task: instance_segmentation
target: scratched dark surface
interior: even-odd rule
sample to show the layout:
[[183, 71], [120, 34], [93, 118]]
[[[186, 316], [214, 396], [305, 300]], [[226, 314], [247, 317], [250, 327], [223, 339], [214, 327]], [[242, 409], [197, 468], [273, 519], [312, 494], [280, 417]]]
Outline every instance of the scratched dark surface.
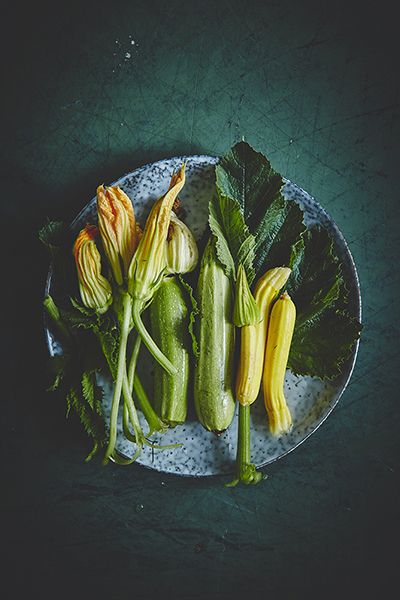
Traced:
[[[63, 3], [33, 3], [34, 9], [10, 2], [3, 22], [2, 45], [3, 70], [1, 171], [2, 191], [2, 296], [6, 301], [2, 315], [4, 382], [1, 413], [2, 471], [2, 581], [12, 585], [8, 597], [57, 598], [71, 593], [77, 598], [232, 598], [273, 593], [275, 598], [332, 597], [386, 590], [399, 568], [391, 544], [398, 536], [399, 383], [398, 372], [398, 279], [399, 50], [395, 12], [389, 3], [271, 1], [257, 4], [232, 1], [194, 3], [173, 0], [168, 2]], [[44, 392], [46, 351], [42, 331], [40, 303], [48, 259], [36, 240], [36, 231], [47, 217], [70, 220], [92, 195], [98, 182], [107, 182], [150, 160], [184, 153], [221, 153], [242, 136], [272, 159], [273, 166], [317, 198], [334, 218], [347, 239], [357, 265], [362, 287], [364, 332], [351, 385], [327, 422], [295, 452], [268, 468], [269, 479], [257, 488], [225, 489], [220, 477], [198, 480], [165, 476], [137, 466], [117, 468], [82, 462], [89, 447], [75, 420], [65, 421], [62, 400]]]

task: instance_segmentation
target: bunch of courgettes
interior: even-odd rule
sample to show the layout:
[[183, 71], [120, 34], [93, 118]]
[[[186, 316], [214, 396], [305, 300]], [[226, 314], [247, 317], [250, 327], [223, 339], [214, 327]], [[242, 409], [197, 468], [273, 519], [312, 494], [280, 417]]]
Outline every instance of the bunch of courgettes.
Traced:
[[228, 428], [232, 421], [235, 410], [234, 375], [235, 323], [240, 322], [240, 354], [236, 380], [236, 397], [239, 403], [239, 413], [236, 478], [229, 485], [235, 485], [240, 481], [246, 484], [257, 484], [263, 477], [251, 462], [250, 441], [250, 406], [258, 396], [262, 380], [265, 405], [268, 414], [270, 432], [276, 436], [289, 432], [292, 424], [290, 412], [283, 391], [284, 379], [295, 320], [295, 306], [286, 292], [277, 300], [280, 290], [285, 284], [291, 272], [289, 268], [279, 267], [269, 270], [257, 282], [254, 295], [255, 311], [251, 307], [251, 303], [247, 302], [250, 323], [245, 325], [245, 320], [234, 307], [234, 295], [232, 281], [224, 272], [216, 253], [215, 238], [211, 236], [206, 246], [202, 259], [197, 289], [199, 308], [199, 356], [195, 367], [194, 400], [198, 418], [206, 429], [218, 434]]
[[[179, 276], [194, 270], [198, 261], [198, 249], [192, 233], [174, 212], [179, 204], [177, 197], [185, 182], [185, 165], [172, 175], [168, 191], [153, 206], [142, 232], [136, 223], [131, 201], [120, 188], [100, 186], [97, 191], [99, 227], [87, 226], [76, 238], [74, 249], [81, 299], [84, 306], [99, 316], [110, 310], [118, 323], [119, 341], [117, 362], [109, 365], [114, 382], [109, 437], [104, 459], [126, 464], [136, 459], [144, 444], [151, 445], [142, 431], [135, 405], [137, 400], [149, 426], [148, 434], [184, 423], [187, 417], [189, 393], [192, 381], [190, 366], [193, 362], [189, 332], [189, 313], [187, 295]], [[237, 478], [232, 482], [256, 483], [262, 478], [250, 461], [250, 406], [256, 399], [262, 384], [271, 433], [279, 436], [291, 428], [291, 418], [283, 392], [283, 383], [295, 318], [294, 305], [286, 293], [277, 299], [290, 274], [290, 268], [280, 267], [269, 270], [257, 282], [253, 296], [248, 285], [244, 268], [239, 264], [236, 285], [227, 275], [217, 256], [216, 239], [212, 234], [206, 244], [201, 260], [195, 293], [198, 306], [197, 333], [198, 354], [194, 360], [193, 389], [194, 406], [198, 419], [205, 429], [219, 435], [229, 427], [235, 414], [236, 398], [239, 403], [239, 417], [237, 463]], [[149, 400], [135, 370], [142, 340], [155, 360], [153, 403]], [[123, 431], [127, 439], [136, 442], [137, 451], [132, 460], [121, 459], [116, 450], [117, 422], [122, 397]], [[108, 279], [102, 273], [101, 256], [95, 242], [99, 235], [109, 267]], [[235, 334], [240, 329], [240, 359], [235, 369]], [[149, 307], [150, 331], [146, 326], [141, 314]]]

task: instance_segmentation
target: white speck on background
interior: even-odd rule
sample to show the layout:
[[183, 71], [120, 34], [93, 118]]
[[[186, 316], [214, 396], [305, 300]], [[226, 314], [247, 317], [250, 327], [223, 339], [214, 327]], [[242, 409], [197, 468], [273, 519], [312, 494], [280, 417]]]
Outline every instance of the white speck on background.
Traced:
[[123, 65], [128, 63], [128, 61], [134, 61], [134, 60], [138, 54], [138, 42], [132, 39], [132, 35], [128, 35], [128, 39], [122, 40], [118, 38], [114, 40], [116, 45], [114, 54], [115, 60], [114, 68], [111, 72], [118, 72], [123, 66]]

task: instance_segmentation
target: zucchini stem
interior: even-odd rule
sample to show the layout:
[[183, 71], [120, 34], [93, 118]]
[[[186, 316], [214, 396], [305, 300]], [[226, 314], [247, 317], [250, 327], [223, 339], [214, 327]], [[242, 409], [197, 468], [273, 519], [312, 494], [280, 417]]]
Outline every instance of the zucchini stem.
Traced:
[[137, 374], [135, 374], [133, 384], [133, 391], [135, 396], [139, 403], [141, 409], [144, 415], [149, 426], [149, 431], [145, 436], [149, 436], [156, 432], [164, 433], [169, 427], [162, 421], [153, 408], [149, 400], [141, 382]]
[[[136, 372], [136, 367], [139, 353], [141, 344], [141, 339], [140, 335], [136, 335], [133, 348], [131, 357], [128, 370], [128, 384], [130, 389], [134, 388], [133, 387], [133, 383]], [[135, 334], [135, 332], [132, 333]]]
[[109, 458], [115, 463], [121, 465], [129, 465], [136, 461], [142, 450], [142, 448], [138, 448], [136, 452], [132, 458], [130, 459], [125, 458], [118, 454], [118, 451], [114, 450], [113, 454]]
[[124, 416], [126, 422], [126, 412], [133, 427], [134, 431], [134, 440], [138, 446], [138, 447], [142, 448], [145, 441], [145, 437], [142, 429], [140, 423], [136, 408], [134, 404], [130, 388], [128, 382], [128, 378], [125, 370], [123, 381], [124, 407]]
[[[176, 444], [164, 445], [154, 444], [148, 441], [145, 436], [141, 427], [136, 409], [133, 401], [126, 374], [123, 381], [123, 389], [125, 402], [124, 406], [125, 428], [129, 434], [128, 439], [135, 442], [141, 448], [146, 445], [152, 448], [163, 449], [168, 449], [182, 446], [182, 444]], [[125, 411], [125, 406], [126, 408], [127, 414], [134, 430], [134, 436], [130, 433]]]
[[[119, 464], [131, 464], [139, 456], [143, 446], [144, 445], [148, 446], [154, 449], [162, 449], [160, 450], [182, 447], [182, 444], [161, 445], [152, 443], [148, 441], [144, 435], [140, 438], [141, 442], [137, 451], [132, 459], [121, 459], [124, 461], [129, 461], [127, 462], [119, 462]], [[123, 431], [126, 438], [133, 443], [137, 443], [136, 435], [132, 434], [129, 428], [129, 424], [130, 420], [129, 415], [127, 404], [124, 404], [123, 415]]]
[[129, 416], [128, 409], [126, 403], [124, 403], [123, 410], [123, 432], [125, 436], [130, 442], [135, 443], [136, 443], [136, 438], [134, 434], [132, 434], [129, 428]]
[[120, 338], [117, 368], [117, 372], [114, 387], [110, 418], [110, 428], [108, 445], [104, 457], [103, 462], [104, 466], [114, 454], [117, 432], [117, 425], [118, 413], [122, 389], [124, 377], [126, 377], [126, 354], [127, 342], [131, 327], [130, 327], [132, 307], [132, 299], [129, 293], [123, 293], [123, 312], [121, 326], [121, 334]]
[[239, 403], [238, 441], [237, 444], [236, 471], [236, 478], [232, 481], [226, 484], [227, 487], [234, 487], [240, 482], [246, 485], [250, 484], [255, 485], [267, 477], [263, 474], [257, 471], [255, 465], [251, 463], [250, 430], [250, 405], [243, 405]]
[[[136, 443], [141, 451], [143, 445], [144, 445], [157, 449], [170, 449], [179, 447], [183, 444], [158, 445], [148, 441], [145, 436], [141, 427], [133, 400], [129, 383], [128, 377], [125, 373], [123, 384], [123, 389], [125, 401], [123, 415], [123, 431], [128, 440]], [[154, 414], [158, 422], [159, 421], [164, 431], [166, 427], [154, 412], [147, 398], [147, 396], [137, 376], [135, 375], [134, 381], [139, 382], [139, 387], [136, 382], [137, 389], [143, 394], [142, 399]], [[134, 430], [134, 436], [129, 429], [129, 421], [132, 425]], [[155, 431], [151, 431], [146, 435], [148, 436]], [[141, 452], [135, 454], [136, 459]], [[151, 427], [150, 421], [148, 422], [150, 429]], [[129, 460], [133, 463], [133, 458]]]
[[129, 390], [133, 390], [135, 396], [149, 426], [149, 431], [146, 435], [147, 437], [151, 435], [155, 432], [165, 432], [167, 427], [154, 410], [149, 400], [145, 390], [136, 372], [136, 366], [141, 343], [141, 339], [140, 335], [137, 335], [135, 340], [131, 358], [128, 371], [128, 380]]
[[140, 336], [150, 352], [155, 359], [170, 375], [174, 375], [177, 373], [177, 369], [161, 351], [152, 338], [146, 328], [141, 318], [141, 313], [142, 303], [134, 299], [132, 309], [132, 317], [137, 330]]

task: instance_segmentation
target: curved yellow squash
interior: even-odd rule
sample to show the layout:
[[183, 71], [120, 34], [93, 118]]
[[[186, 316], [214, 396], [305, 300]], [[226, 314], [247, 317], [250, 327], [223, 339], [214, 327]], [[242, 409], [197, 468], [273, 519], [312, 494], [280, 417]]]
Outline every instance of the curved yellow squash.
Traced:
[[250, 405], [255, 401], [259, 393], [263, 369], [268, 323], [271, 307], [280, 290], [286, 282], [292, 270], [285, 267], [277, 267], [267, 271], [260, 279], [256, 286], [254, 294], [256, 302], [263, 320], [255, 325], [245, 326], [241, 328], [241, 340], [240, 359], [236, 385], [236, 395], [239, 402], [243, 405]]
[[263, 389], [265, 406], [268, 414], [270, 431], [273, 435], [278, 436], [289, 431], [292, 426], [292, 418], [284, 394], [284, 380], [296, 317], [296, 308], [289, 295], [285, 292], [276, 302], [272, 308], [270, 317], [268, 330], [263, 373]]

